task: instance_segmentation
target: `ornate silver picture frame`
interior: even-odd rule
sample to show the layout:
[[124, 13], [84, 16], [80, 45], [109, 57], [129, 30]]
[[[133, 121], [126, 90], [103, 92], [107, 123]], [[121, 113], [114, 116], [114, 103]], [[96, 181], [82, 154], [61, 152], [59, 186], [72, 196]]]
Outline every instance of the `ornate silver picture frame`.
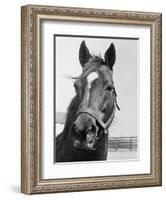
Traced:
[[[21, 7], [21, 192], [28, 194], [108, 189], [155, 186], [160, 186], [162, 179], [161, 163], [162, 159], [161, 149], [162, 115], [162, 72], [161, 47], [162, 37], [161, 33], [162, 25], [162, 13], [93, 9], [30, 5]], [[66, 87], [60, 84], [67, 79], [75, 86], [70, 89], [75, 92], [82, 91], [86, 100], [82, 100], [71, 127], [65, 130], [69, 131], [73, 129], [69, 145], [63, 146], [66, 144], [63, 128], [67, 122], [68, 113], [70, 109], [64, 111], [63, 107], [57, 102], [66, 103], [66, 99], [70, 96], [68, 89], [70, 84]], [[98, 110], [96, 100], [100, 86], [100, 101], [103, 94], [105, 99], [109, 96], [107, 105], [116, 107], [105, 121], [104, 114], [106, 109]], [[104, 135], [108, 140], [106, 152], [103, 157], [91, 157], [91, 151], [95, 152], [100, 135]], [[104, 70], [107, 70], [111, 77], [115, 75], [114, 80], [107, 78], [108, 86], [104, 86], [100, 82], [104, 76]], [[85, 127], [89, 122], [93, 124], [88, 126], [88, 131], [85, 136], [81, 135], [80, 124], [84, 122]], [[114, 129], [108, 129], [118, 113]], [[84, 154], [74, 154], [75, 148]], [[56, 135], [59, 130], [64, 134], [60, 137]], [[73, 72], [69, 74], [66, 68], [72, 68]], [[84, 83], [85, 88], [81, 89], [78, 85]], [[125, 128], [126, 135], [121, 134]], [[88, 105], [93, 104], [93, 109]], [[90, 66], [94, 70], [89, 71]], [[76, 69], [81, 70], [75, 73]], [[101, 133], [97, 130], [101, 128]], [[125, 80], [124, 76], [128, 76]]]

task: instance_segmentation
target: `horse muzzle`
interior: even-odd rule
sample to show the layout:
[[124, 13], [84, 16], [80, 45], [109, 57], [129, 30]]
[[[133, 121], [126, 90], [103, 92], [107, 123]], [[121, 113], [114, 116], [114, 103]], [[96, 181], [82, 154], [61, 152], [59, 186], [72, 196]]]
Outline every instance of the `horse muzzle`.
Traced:
[[97, 142], [98, 138], [98, 127], [97, 127], [95, 118], [94, 118], [90, 115], [86, 113], [83, 113], [79, 115], [78, 116], [74, 123], [73, 122], [72, 131], [72, 136], [74, 147], [79, 150], [95, 150], [95, 146]]
[[95, 148], [93, 143], [89, 143], [85, 141], [82, 141], [82, 142], [79, 140], [75, 139], [73, 142], [74, 146], [74, 148], [80, 151], [94, 151], [97, 149]]

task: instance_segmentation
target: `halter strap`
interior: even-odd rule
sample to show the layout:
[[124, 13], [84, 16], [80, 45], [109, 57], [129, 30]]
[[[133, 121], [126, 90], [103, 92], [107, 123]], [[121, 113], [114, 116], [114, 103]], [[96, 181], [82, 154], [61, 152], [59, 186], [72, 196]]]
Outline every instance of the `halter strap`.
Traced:
[[100, 125], [103, 129], [105, 134], [108, 134], [108, 130], [107, 130], [111, 124], [113, 120], [116, 108], [116, 107], [115, 105], [112, 113], [112, 114], [109, 118], [106, 123], [104, 123], [99, 115], [90, 108], [83, 108], [79, 110], [78, 111], [76, 115], [77, 118], [78, 116], [79, 115], [83, 113], [85, 113], [92, 116], [92, 117], [96, 119], [96, 120]]
[[117, 102], [117, 94], [115, 88], [113, 88], [114, 90], [114, 106], [113, 111], [111, 115], [105, 124], [103, 121], [97, 112], [96, 112], [92, 109], [88, 107], [84, 107], [78, 110], [76, 114], [76, 119], [80, 114], [85, 113], [91, 115], [92, 117], [96, 119], [96, 120], [100, 125], [103, 129], [105, 134], [108, 134], [108, 129], [112, 122], [114, 117], [116, 108], [119, 110], [120, 110], [120, 109]]

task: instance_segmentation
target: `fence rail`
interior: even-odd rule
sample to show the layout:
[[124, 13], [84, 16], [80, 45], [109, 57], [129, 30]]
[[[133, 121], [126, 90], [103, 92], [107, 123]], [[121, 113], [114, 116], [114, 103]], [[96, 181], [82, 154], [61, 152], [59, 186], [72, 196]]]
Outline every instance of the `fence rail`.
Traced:
[[137, 150], [137, 137], [110, 137], [109, 139], [108, 148], [111, 149], [117, 150], [120, 149], [126, 149], [133, 150]]

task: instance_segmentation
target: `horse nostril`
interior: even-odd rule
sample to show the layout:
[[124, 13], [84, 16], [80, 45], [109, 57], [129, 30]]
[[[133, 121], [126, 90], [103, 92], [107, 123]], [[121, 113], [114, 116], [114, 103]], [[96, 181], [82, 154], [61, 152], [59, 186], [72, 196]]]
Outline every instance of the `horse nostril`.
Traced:
[[86, 136], [86, 140], [88, 143], [92, 143], [94, 139], [94, 135], [92, 134], [87, 134]]
[[74, 122], [73, 127], [74, 132], [78, 133], [79, 131], [79, 130], [75, 123]]
[[73, 139], [78, 140], [82, 140], [83, 136], [81, 132], [76, 123], [74, 123], [72, 129], [72, 135]]
[[90, 131], [91, 132], [95, 132], [96, 131], [96, 127], [93, 125], [91, 125], [88, 129], [88, 133]]

